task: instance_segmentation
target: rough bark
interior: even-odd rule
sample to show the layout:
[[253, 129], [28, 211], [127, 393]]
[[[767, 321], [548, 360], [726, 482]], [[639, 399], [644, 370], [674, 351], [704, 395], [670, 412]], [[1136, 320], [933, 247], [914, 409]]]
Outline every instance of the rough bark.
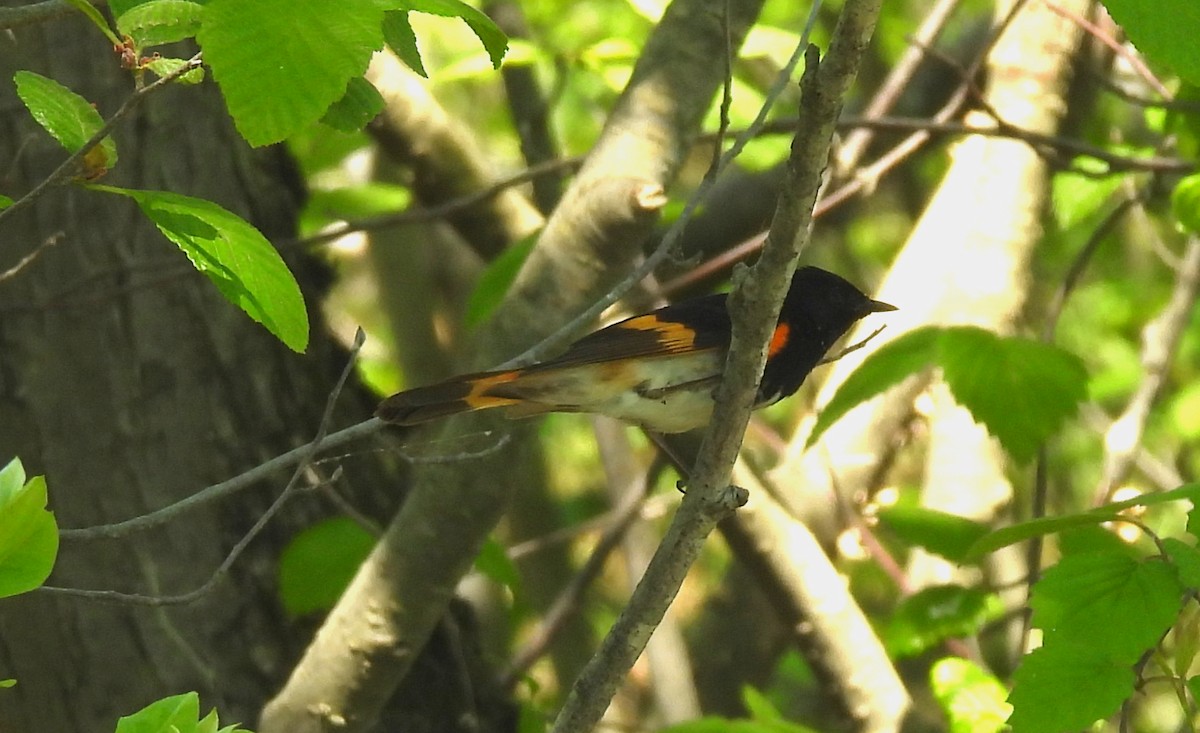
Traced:
[[[62, 527], [78, 527], [127, 518], [161, 507], [310, 439], [346, 354], [327, 336], [314, 303], [327, 274], [307, 260], [290, 260], [308, 295], [313, 329], [309, 353], [295, 355], [223, 298], [138, 211], [124, 199], [70, 187], [53, 190], [0, 231], [0, 269], [6, 268], [46, 238], [61, 233], [60, 241], [0, 288], [0, 461], [19, 455], [31, 473], [47, 475], [51, 504]], [[227, 720], [251, 721], [303, 641], [277, 601], [273, 572], [279, 548], [290, 535], [329, 508], [306, 498], [284, 512], [210, 595], [189, 606], [165, 608], [113, 605], [36, 593], [0, 601], [0, 669], [20, 682], [0, 697], [0, 730], [111, 730], [117, 718], [165, 695], [194, 689]], [[250, 150], [234, 132], [216, 89], [211, 85], [158, 92], [116, 134], [122, 160], [106, 182], [209, 198], [247, 218], [269, 236], [290, 236], [299, 197], [296, 175], [280, 149]], [[167, 594], [189, 591], [203, 583], [288, 477], [195, 512], [164, 528], [118, 540], [63, 543], [52, 585]], [[133, 86], [104, 39], [80, 15], [16, 30], [0, 48], [0, 77], [8, 81], [17, 68], [31, 68], [73, 88], [110, 115]], [[6, 91], [0, 146], [5, 193], [20, 196], [66, 156]], [[347, 462], [348, 482], [380, 493], [358, 505], [375, 516], [395, 502], [377, 460]], [[349, 389], [335, 415], [337, 424], [360, 420], [371, 409], [367, 396]]]
[[[591, 157], [552, 216], [537, 246], [474, 351], [477, 364], [491, 364], [553, 331], [568, 315], [580, 311], [610, 286], [650, 230], [658, 211], [637, 194], [648, 185], [662, 188], [671, 180], [723, 75], [722, 54], [728, 39], [711, 1], [676, 0], [652, 36]], [[514, 438], [490, 453], [472, 459], [421, 467], [415, 490], [296, 667], [287, 685], [264, 711], [262, 733], [319, 731], [345, 720], [345, 731], [361, 730], [378, 716], [382, 704], [410, 670], [414, 654], [424, 645], [487, 533], [494, 527], [513, 490], [526, 478], [510, 471], [521, 464], [522, 441]], [[490, 440], [507, 441], [507, 426], [487, 416], [449, 423], [443, 436], [457, 441], [466, 434], [492, 431]], [[756, 1], [731, 3], [730, 35], [736, 48], [760, 7]]]

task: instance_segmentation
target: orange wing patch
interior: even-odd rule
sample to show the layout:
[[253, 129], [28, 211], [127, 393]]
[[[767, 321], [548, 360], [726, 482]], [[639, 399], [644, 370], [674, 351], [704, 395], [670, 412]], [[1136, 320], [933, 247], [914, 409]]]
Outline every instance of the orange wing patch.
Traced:
[[494, 387], [514, 381], [521, 375], [522, 369], [485, 375], [471, 381], [469, 393], [461, 399], [470, 409], [475, 410], [517, 404], [522, 400], [512, 398], [492, 396], [487, 393]]
[[768, 345], [768, 358], [775, 356], [787, 346], [790, 336], [790, 326], [785, 322], [779, 322], [775, 328]]
[[695, 330], [681, 323], [664, 321], [653, 315], [646, 315], [627, 320], [618, 324], [620, 328], [654, 332], [659, 343], [667, 353], [676, 353], [692, 350], [696, 334]]

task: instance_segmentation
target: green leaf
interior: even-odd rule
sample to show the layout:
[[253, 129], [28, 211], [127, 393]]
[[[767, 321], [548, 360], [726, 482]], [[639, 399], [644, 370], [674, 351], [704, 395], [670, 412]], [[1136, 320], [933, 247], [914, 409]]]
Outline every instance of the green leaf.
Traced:
[[48, 499], [45, 479], [40, 475], [26, 481], [24, 469], [19, 459], [14, 459], [0, 471], [0, 598], [27, 592], [40, 586], [53, 570], [59, 543], [58, 530], [54, 515], [45, 509]]
[[1045, 572], [1034, 588], [1030, 601], [1033, 625], [1042, 629], [1046, 647], [1062, 643], [1085, 643], [1110, 659], [1132, 664], [1148, 649], [1155, 645], [1180, 611], [1182, 589], [1173, 566], [1158, 560], [1135, 560], [1122, 553], [1098, 552], [1066, 557]]
[[[82, 97], [53, 80], [30, 71], [21, 70], [14, 75], [18, 95], [37, 122], [71, 153], [75, 153], [84, 147], [85, 143], [104, 126], [104, 122], [96, 109]], [[88, 178], [112, 167], [117, 163], [117, 148], [111, 137], [105, 137], [100, 143], [85, 159]]]
[[[177, 71], [182, 67], [188, 64], [188, 60], [165, 57], [158, 57], [146, 63], [145, 67], [160, 77], [165, 77]], [[178, 83], [193, 85], [203, 81], [205, 72], [203, 66], [198, 66], [177, 77], [174, 81]]]
[[1104, 0], [1104, 4], [1115, 21], [1121, 25], [1134, 45], [1151, 59], [1170, 66], [1181, 77], [1192, 84], [1200, 84], [1200, 58], [1195, 53], [1195, 40], [1200, 30], [1200, 4], [1192, 0], [1158, 0], [1148, 3], [1137, 0]]
[[743, 702], [752, 719], [761, 722], [774, 722], [783, 720], [783, 716], [764, 694], [750, 685], [743, 685], [741, 692]]
[[1012, 691], [1007, 700], [1014, 710], [1008, 721], [1014, 733], [1065, 733], [1089, 728], [1095, 721], [1109, 717], [1134, 690], [1134, 676], [1132, 666], [1126, 662], [1115, 661], [1093, 646], [1085, 643], [1046, 645], [1026, 655], [1014, 674]]
[[1186, 677], [1200, 651], [1200, 604], [1193, 602], [1188, 602], [1176, 622], [1174, 632], [1174, 650], [1173, 669], [1174, 673], [1182, 678]]
[[118, 17], [116, 21], [119, 32], [134, 39], [139, 49], [146, 47], [167, 44], [195, 36], [201, 26], [204, 8], [201, 4], [187, 0], [149, 0], [130, 9]]
[[363, 77], [355, 77], [350, 80], [344, 95], [327, 110], [320, 122], [342, 132], [355, 132], [363, 128], [384, 110], [385, 101], [374, 86]]
[[973, 545], [991, 530], [985, 525], [957, 515], [917, 506], [901, 504], [882, 508], [877, 515], [882, 525], [888, 528], [909, 546], [921, 547], [953, 562], [962, 562]]
[[279, 254], [258, 230], [242, 219], [212, 202], [168, 192], [139, 190], [93, 185], [92, 189], [132, 198], [165, 236], [181, 248], [195, 267], [212, 281], [224, 296], [295, 351], [302, 352], [307, 348], [309, 324], [304, 302], [298, 285]]
[[1035, 537], [1077, 527], [1097, 524], [1118, 519], [1121, 511], [1138, 506], [1148, 506], [1178, 500], [1189, 500], [1195, 502], [1200, 498], [1200, 484], [1188, 484], [1170, 491], [1144, 494], [1123, 501], [1111, 503], [1081, 514], [1065, 515], [1035, 519], [998, 529], [983, 537], [968, 550], [965, 560], [973, 563], [984, 555], [1006, 546]]
[[834, 423], [852, 408], [881, 393], [909, 376], [930, 366], [936, 359], [938, 342], [941, 331], [935, 327], [927, 327], [912, 331], [897, 338], [871, 353], [845, 381], [817, 418], [807, 443], [810, 447]]
[[199, 698], [195, 691], [161, 699], [147, 706], [134, 714], [120, 718], [116, 727], [116, 733], [165, 733], [169, 731], [183, 733], [194, 729], [199, 715]]
[[342, 0], [333, 6], [323, 0], [212, 0], [205, 7], [202, 26], [197, 37], [213, 75], [223, 93], [238, 130], [254, 146], [274, 143], [320, 119], [329, 106], [344, 96], [349, 80], [364, 75], [372, 53], [382, 46], [383, 7], [375, 0]]
[[1065, 172], [1054, 175], [1052, 182], [1052, 197], [1053, 205], [1050, 212], [1055, 219], [1060, 229], [1066, 231], [1081, 225], [1093, 226], [1102, 206], [1106, 203], [1121, 184], [1121, 176], [1096, 176], [1073, 172]]
[[976, 634], [985, 624], [1002, 616], [1005, 610], [998, 596], [981, 590], [954, 585], [943, 585], [926, 588], [903, 600], [898, 606], [887, 626], [884, 636], [889, 656], [898, 657], [919, 655], [937, 646], [947, 639], [966, 637]]
[[491, 59], [493, 68], [499, 68], [507, 50], [508, 38], [489, 17], [480, 11], [458, 0], [399, 0], [396, 6], [409, 10], [446, 17], [457, 17], [462, 18], [479, 39]]
[[468, 299], [464, 319], [465, 325], [469, 328], [474, 328], [486, 320], [500, 303], [535, 244], [539, 233], [533, 233], [510, 246], [491, 262], [481, 275], [475, 288]]
[[1028, 339], [1016, 337], [1003, 338], [986, 330], [972, 327], [957, 327], [944, 330], [939, 342], [940, 361], [946, 383], [957, 402], [967, 408], [976, 420], [985, 426], [1009, 453], [1019, 461], [1028, 461], [1036, 455], [1038, 449], [1078, 408], [1079, 403], [1086, 397], [1087, 373], [1080, 359], [1060, 348]]
[[249, 733], [235, 724], [218, 730], [219, 721], [215, 710], [199, 720], [199, 698], [195, 691], [161, 699], [131, 715], [120, 718], [117, 724], [116, 733], [222, 733], [236, 731]]
[[1193, 234], [1200, 233], [1200, 174], [1194, 174], [1184, 178], [1178, 182], [1171, 196], [1172, 211], [1176, 219], [1185, 230]]
[[1192, 590], [1200, 589], [1200, 551], [1176, 538], [1169, 537], [1162, 540], [1162, 545], [1172, 563], [1176, 567], [1179, 581], [1186, 588]]
[[936, 661], [930, 671], [931, 691], [949, 721], [949, 733], [997, 733], [1003, 729], [1013, 707], [1005, 702], [1007, 690], [992, 674], [968, 660], [950, 656]]
[[6, 679], [0, 679], [0, 689], [5, 689], [13, 687], [17, 684], [17, 679], [8, 678]]
[[506, 587], [515, 593], [519, 591], [520, 577], [515, 565], [509, 557], [506, 550], [502, 544], [493, 538], [489, 537], [485, 541], [474, 562], [475, 569], [491, 580]]
[[293, 617], [332, 608], [376, 543], [377, 539], [349, 518], [339, 517], [321, 522], [300, 532], [285, 548], [279, 562], [279, 592], [285, 608]]
[[382, 28], [386, 43], [407, 66], [424, 78], [428, 78], [428, 74], [423, 65], [415, 35], [410, 23], [407, 11], [388, 11], [384, 17]]
[[5, 195], [0, 194], [0, 209], [8, 208], [8, 207], [12, 206], [14, 202], [13, 199]]
[[122, 45], [122, 39], [117, 36], [110, 27], [97, 8], [92, 5], [88, 0], [65, 0], [68, 4], [81, 12], [99, 29], [103, 32], [110, 42], [117, 46]]

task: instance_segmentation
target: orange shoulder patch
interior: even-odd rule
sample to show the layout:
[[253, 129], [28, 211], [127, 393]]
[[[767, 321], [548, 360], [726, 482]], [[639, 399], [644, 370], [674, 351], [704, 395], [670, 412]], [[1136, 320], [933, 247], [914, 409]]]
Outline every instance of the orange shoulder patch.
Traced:
[[652, 332], [656, 335], [657, 342], [667, 353], [676, 353], [691, 350], [695, 342], [696, 331], [681, 323], [662, 320], [655, 315], [651, 314], [632, 318], [616, 325], [620, 328]]

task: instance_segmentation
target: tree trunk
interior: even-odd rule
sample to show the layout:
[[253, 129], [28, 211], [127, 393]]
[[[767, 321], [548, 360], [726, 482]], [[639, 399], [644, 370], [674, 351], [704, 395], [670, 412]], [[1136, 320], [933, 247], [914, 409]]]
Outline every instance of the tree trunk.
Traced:
[[[294, 354], [230, 303], [125, 199], [71, 186], [54, 189], [0, 230], [0, 272], [50, 238], [58, 240], [18, 274], [0, 282], [0, 463], [19, 455], [30, 474], [46, 474], [52, 507], [62, 528], [81, 527], [130, 518], [160, 508], [311, 439], [346, 355], [327, 335], [315, 306], [325, 275], [310, 259], [288, 256], [310, 306], [313, 339], [306, 355]], [[0, 677], [16, 677], [19, 685], [0, 694], [0, 731], [111, 731], [117, 719], [163, 696], [197, 689], [204, 708], [218, 707], [224, 721], [251, 721], [300, 651], [303, 640], [278, 603], [274, 575], [279, 548], [298, 529], [330, 508], [311, 496], [292, 503], [213, 590], [194, 603], [169, 607], [111, 604], [40, 592], [0, 601]], [[115, 133], [121, 159], [105, 183], [206, 197], [248, 219], [270, 238], [290, 237], [300, 194], [300, 182], [282, 149], [250, 150], [233, 129], [214, 84], [157, 91]], [[175, 595], [201, 586], [288, 479], [282, 475], [241, 495], [199, 508], [165, 526], [117, 540], [64, 541], [50, 585]], [[0, 47], [6, 114], [0, 118], [0, 187], [16, 199], [51, 171], [66, 155], [18, 103], [9, 80], [18, 68], [29, 68], [69, 86], [110, 116], [133, 87], [104, 38], [78, 15], [19, 29]], [[374, 489], [376, 497], [352, 496], [359, 508], [378, 517], [393, 508], [397, 474], [374, 459], [354, 459], [345, 463], [345, 485]], [[341, 398], [333, 427], [363, 419], [372, 408], [368, 396], [350, 389]], [[312, 473], [328, 478], [333, 468], [325, 464]]]

